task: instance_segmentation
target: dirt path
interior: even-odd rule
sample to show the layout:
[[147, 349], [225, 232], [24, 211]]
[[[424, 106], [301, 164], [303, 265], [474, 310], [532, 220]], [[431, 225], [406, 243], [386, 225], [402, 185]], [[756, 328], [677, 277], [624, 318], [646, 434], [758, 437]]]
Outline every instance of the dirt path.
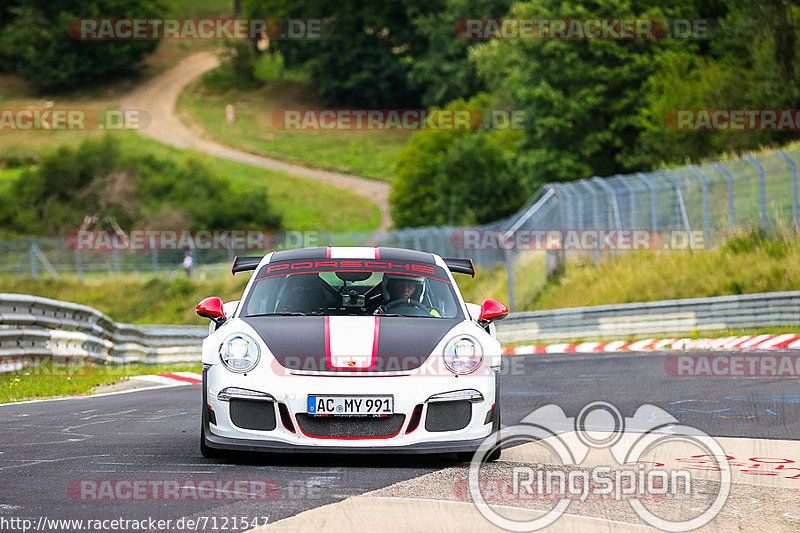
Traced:
[[388, 184], [345, 174], [313, 169], [243, 152], [216, 142], [204, 139], [181, 122], [177, 116], [175, 110], [177, 99], [182, 89], [194, 79], [219, 64], [217, 57], [207, 51], [191, 55], [176, 66], [137, 88], [122, 101], [122, 108], [146, 110], [151, 116], [151, 124], [139, 133], [163, 143], [180, 148], [192, 148], [201, 152], [255, 166], [272, 169], [328, 183], [364, 196], [375, 202], [381, 210], [381, 229], [387, 229], [391, 222], [389, 217], [388, 198], [390, 188]]

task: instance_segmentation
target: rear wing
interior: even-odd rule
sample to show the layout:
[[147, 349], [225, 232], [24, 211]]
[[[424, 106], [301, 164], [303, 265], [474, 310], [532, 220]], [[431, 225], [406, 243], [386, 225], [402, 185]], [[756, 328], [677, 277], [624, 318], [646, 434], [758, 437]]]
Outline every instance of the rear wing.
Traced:
[[[443, 258], [446, 265], [451, 272], [468, 274], [474, 277], [475, 273], [474, 265], [471, 259], [451, 258]], [[263, 258], [259, 256], [251, 257], [246, 256], [242, 257], [236, 256], [231, 269], [234, 275], [239, 272], [255, 270]]]
[[443, 258], [443, 260], [450, 271], [454, 273], [462, 273], [471, 275], [471, 277], [475, 278], [475, 268], [472, 259], [450, 258]]
[[231, 269], [233, 275], [239, 272], [255, 270], [261, 261], [263, 257], [261, 256], [254, 257], [250, 256], [241, 257], [237, 256], [234, 260]]

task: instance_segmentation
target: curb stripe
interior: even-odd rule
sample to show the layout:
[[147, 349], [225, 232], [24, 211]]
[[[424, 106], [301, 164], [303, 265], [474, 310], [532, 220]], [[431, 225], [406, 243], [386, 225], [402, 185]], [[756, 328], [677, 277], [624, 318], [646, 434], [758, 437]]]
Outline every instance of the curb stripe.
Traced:
[[685, 351], [711, 350], [718, 351], [771, 351], [800, 349], [800, 334], [764, 334], [760, 335], [737, 336], [717, 338], [687, 339], [649, 339], [632, 342], [623, 341], [585, 342], [574, 344], [561, 343], [538, 345], [530, 344], [506, 347], [503, 351], [504, 355], [520, 355], [566, 353], [606, 353], [610, 352]]
[[157, 375], [159, 376], [179, 381], [186, 382], [192, 384], [197, 384], [202, 383], [202, 379], [200, 379], [183, 375], [179, 375], [174, 373], [163, 373]]

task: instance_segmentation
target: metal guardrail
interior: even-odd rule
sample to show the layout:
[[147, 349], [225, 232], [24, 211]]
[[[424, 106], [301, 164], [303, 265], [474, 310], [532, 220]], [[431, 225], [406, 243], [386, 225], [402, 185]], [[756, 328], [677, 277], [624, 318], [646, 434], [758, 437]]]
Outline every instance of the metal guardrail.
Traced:
[[636, 337], [667, 335], [685, 335], [694, 333], [763, 327], [800, 326], [800, 291], [790, 291], [690, 299], [683, 299], [515, 313], [497, 324], [498, 339], [505, 343], [536, 342], [555, 342], [567, 340], [621, 340]]
[[200, 361], [202, 339], [209, 333], [206, 326], [138, 326], [114, 322], [111, 318], [97, 310], [87, 306], [40, 297], [18, 294], [0, 293], [0, 358], [4, 360], [6, 369], [20, 368], [12, 364], [15, 359], [46, 359], [52, 357], [82, 358], [117, 363], [194, 363]]
[[[0, 372], [17, 369], [13, 364], [14, 359], [46, 359], [50, 357], [71, 357], [118, 363], [165, 363], [200, 362], [202, 340], [208, 333], [207, 326], [138, 326], [114, 322], [110, 317], [88, 306], [28, 295], [0, 293]], [[705, 298], [673, 300], [515, 313], [497, 324], [498, 339], [505, 343], [536, 342], [553, 342], [568, 340], [619, 340], [642, 336], [681, 335], [703, 332], [761, 327], [800, 326], [800, 291], [791, 291]]]

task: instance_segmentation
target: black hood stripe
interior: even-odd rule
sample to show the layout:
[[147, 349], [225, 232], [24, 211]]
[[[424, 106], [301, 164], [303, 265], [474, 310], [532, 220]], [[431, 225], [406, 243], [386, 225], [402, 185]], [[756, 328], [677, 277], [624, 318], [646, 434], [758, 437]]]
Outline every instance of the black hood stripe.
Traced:
[[462, 320], [456, 319], [401, 317], [385, 317], [376, 322], [376, 330], [373, 342], [373, 354], [370, 369], [341, 369], [331, 368], [330, 336], [326, 337], [324, 316], [273, 316], [241, 318], [253, 328], [264, 341], [280, 365], [288, 369], [314, 371], [369, 372], [411, 370], [419, 368], [446, 334]]

